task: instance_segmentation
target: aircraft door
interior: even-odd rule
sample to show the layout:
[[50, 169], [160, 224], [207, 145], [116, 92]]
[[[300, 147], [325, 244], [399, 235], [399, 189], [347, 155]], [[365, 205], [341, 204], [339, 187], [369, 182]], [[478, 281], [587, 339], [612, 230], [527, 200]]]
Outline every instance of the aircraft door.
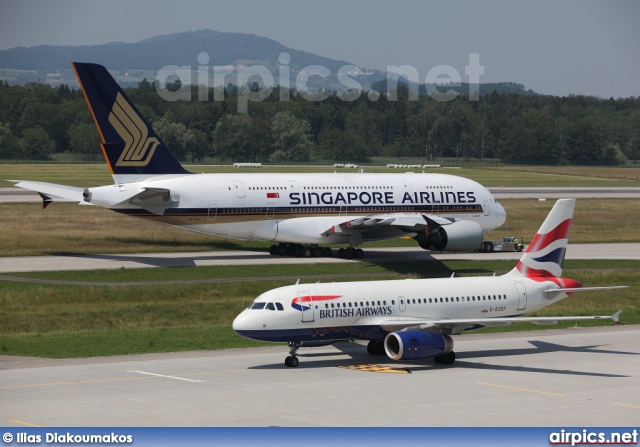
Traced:
[[399, 309], [402, 313], [403, 312], [406, 310], [406, 301], [404, 296], [400, 296], [398, 297]]
[[315, 322], [314, 313], [314, 307], [313, 298], [310, 291], [297, 291], [297, 298], [294, 299], [294, 305], [301, 313], [301, 323]]
[[483, 206], [484, 215], [487, 216], [491, 215], [490, 214], [490, 208], [489, 201], [484, 199], [482, 207]]
[[280, 193], [271, 191], [267, 193], [267, 202], [266, 215], [266, 219], [274, 219], [275, 210], [276, 206], [280, 203]]
[[215, 220], [217, 217], [217, 203], [215, 202], [209, 202], [208, 205], [208, 211], [207, 220]]
[[237, 193], [237, 197], [240, 198], [244, 198], [246, 197], [242, 182], [239, 180], [234, 180], [233, 182]]
[[526, 309], [527, 301], [527, 294], [526, 289], [523, 283], [521, 282], [517, 282], [515, 283], [514, 283], [516, 288], [518, 292], [518, 305], [517, 310], [522, 310]]

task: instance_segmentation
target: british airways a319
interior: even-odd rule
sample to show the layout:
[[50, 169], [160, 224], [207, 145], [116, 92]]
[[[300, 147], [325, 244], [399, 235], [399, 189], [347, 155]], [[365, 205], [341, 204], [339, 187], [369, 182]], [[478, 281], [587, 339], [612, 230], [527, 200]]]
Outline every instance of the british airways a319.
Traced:
[[434, 174], [380, 174], [376, 173], [304, 174], [289, 173], [271, 174], [193, 174], [183, 168], [105, 68], [96, 64], [72, 63], [101, 138], [101, 148], [114, 180], [112, 185], [84, 188], [31, 181], [16, 181], [19, 187], [36, 191], [42, 196], [44, 207], [53, 201], [76, 201], [81, 204], [101, 206], [117, 212], [188, 230], [232, 239], [272, 241], [271, 255], [330, 256], [333, 252], [322, 244], [344, 244], [337, 254], [347, 257], [362, 257], [363, 251], [357, 247], [366, 242], [412, 236], [423, 249], [442, 251], [464, 251], [478, 248], [485, 233], [503, 224], [506, 218], [504, 209], [486, 188], [474, 181], [454, 175]]
[[329, 345], [337, 341], [353, 339], [369, 340], [367, 351], [373, 355], [385, 355], [394, 360], [415, 360], [432, 358], [438, 364], [452, 364], [455, 360], [453, 336], [467, 330], [490, 326], [503, 326], [518, 322], [529, 322], [539, 324], [553, 324], [561, 320], [611, 319], [617, 322], [620, 312], [610, 316], [528, 317], [524, 315], [564, 299], [576, 292], [620, 288], [626, 286], [596, 287], [583, 287], [578, 281], [562, 277], [562, 269], [575, 202], [574, 198], [558, 200], [513, 270], [499, 277], [474, 277], [435, 279], [374, 281], [335, 283], [297, 284], [274, 289], [261, 295], [233, 321], [233, 329], [241, 336], [255, 340], [271, 342], [288, 342], [290, 353], [284, 363], [290, 367], [298, 366], [297, 352], [300, 347]]

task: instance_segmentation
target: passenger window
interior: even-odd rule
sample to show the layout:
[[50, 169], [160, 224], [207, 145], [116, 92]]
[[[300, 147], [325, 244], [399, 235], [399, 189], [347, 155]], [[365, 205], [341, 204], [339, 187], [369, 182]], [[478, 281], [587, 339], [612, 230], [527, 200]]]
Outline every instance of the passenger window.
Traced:
[[262, 302], [255, 302], [251, 307], [252, 310], [259, 310], [264, 309], [266, 303]]

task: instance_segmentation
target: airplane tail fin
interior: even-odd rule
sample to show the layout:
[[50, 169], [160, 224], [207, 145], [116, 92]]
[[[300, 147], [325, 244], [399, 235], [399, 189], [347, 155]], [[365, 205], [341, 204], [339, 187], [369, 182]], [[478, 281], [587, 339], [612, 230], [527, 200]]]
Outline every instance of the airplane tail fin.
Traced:
[[150, 176], [169, 174], [191, 174], [185, 170], [161, 140], [150, 125], [132, 103], [105, 67], [96, 64], [71, 62], [102, 140], [101, 149], [116, 183], [131, 181]]
[[532, 278], [548, 279], [561, 277], [568, 240], [569, 233], [575, 205], [575, 199], [560, 199], [555, 204], [532, 241], [527, 247], [516, 267], [506, 276], [522, 276]]

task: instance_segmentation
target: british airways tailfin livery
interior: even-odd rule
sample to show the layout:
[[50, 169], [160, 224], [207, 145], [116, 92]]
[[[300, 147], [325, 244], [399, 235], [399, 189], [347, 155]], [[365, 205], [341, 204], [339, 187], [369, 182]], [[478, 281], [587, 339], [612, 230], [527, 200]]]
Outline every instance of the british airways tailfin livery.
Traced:
[[234, 320], [233, 329], [244, 338], [273, 342], [287, 342], [291, 350], [284, 364], [294, 367], [298, 365], [297, 350], [302, 346], [322, 346], [341, 340], [356, 339], [370, 340], [367, 348], [370, 354], [386, 355], [393, 360], [408, 360], [432, 358], [436, 363], [451, 364], [455, 361], [452, 335], [480, 327], [508, 325], [515, 322], [530, 322], [538, 324], [553, 324], [561, 320], [614, 319], [617, 323], [620, 312], [612, 316], [528, 317], [524, 315], [561, 300], [578, 291], [614, 289], [625, 286], [599, 287], [584, 287], [576, 280], [561, 277], [568, 237], [575, 203], [575, 199], [563, 199], [557, 201], [535, 237], [514, 269], [500, 277], [473, 277], [437, 279], [374, 281], [336, 283], [299, 284], [273, 289], [261, 295]]
[[87, 63], [72, 63], [101, 139], [101, 149], [113, 177], [114, 185], [89, 188], [80, 188], [41, 182], [17, 181], [17, 186], [39, 192], [45, 207], [52, 201], [71, 201], [105, 207], [117, 212], [197, 232], [233, 239], [272, 241], [271, 255], [329, 256], [333, 251], [319, 244], [346, 244], [337, 254], [347, 257], [362, 257], [363, 251], [356, 247], [365, 242], [411, 235], [423, 249], [442, 251], [464, 251], [478, 248], [485, 233], [501, 225], [506, 219], [505, 211], [486, 188], [474, 181], [453, 175], [435, 174], [194, 174], [184, 169], [104, 67]]

